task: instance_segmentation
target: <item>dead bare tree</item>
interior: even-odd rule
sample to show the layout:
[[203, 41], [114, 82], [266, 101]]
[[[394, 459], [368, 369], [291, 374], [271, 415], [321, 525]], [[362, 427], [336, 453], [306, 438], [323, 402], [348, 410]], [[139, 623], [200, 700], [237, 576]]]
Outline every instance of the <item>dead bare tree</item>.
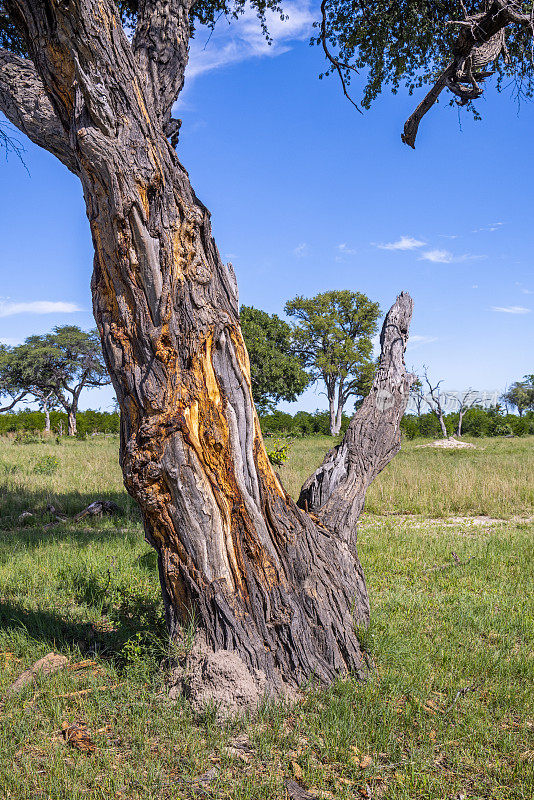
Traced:
[[[33, 141], [53, 154], [81, 180], [94, 244], [93, 305], [108, 367], [121, 410], [121, 462], [126, 488], [140, 505], [147, 539], [156, 548], [167, 623], [173, 637], [194, 612], [204, 653], [224, 652], [221, 666], [238, 663], [260, 693], [297, 685], [311, 677], [326, 684], [342, 671], [361, 671], [361, 649], [353, 623], [366, 624], [369, 616], [367, 592], [355, 545], [355, 524], [368, 485], [399, 448], [399, 423], [407, 402], [411, 380], [402, 361], [412, 309], [410, 296], [401, 294], [388, 313], [383, 327], [381, 364], [372, 389], [344, 440], [334, 472], [343, 478], [321, 492], [321, 506], [312, 515], [291, 501], [268, 461], [252, 399], [248, 359], [239, 324], [237, 285], [232, 268], [222, 263], [211, 233], [210, 215], [196, 195], [174, 149], [178, 126], [170, 111], [182, 88], [192, 28], [207, 10], [187, 0], [145, 0], [132, 4], [133, 37], [122, 27], [119, 9], [129, 5], [108, 0], [4, 0], [4, 6], [18, 33], [17, 53], [0, 48], [0, 110]], [[205, 676], [209, 659], [207, 654], [199, 672]], [[21, 41], [28, 57], [20, 57]]]
[[442, 380], [434, 385], [433, 386], [428, 376], [428, 371], [426, 365], [423, 368], [423, 376], [428, 389], [428, 392], [424, 395], [424, 399], [430, 410], [437, 418], [442, 432], [443, 438], [448, 438], [447, 430], [444, 418], [444, 401], [445, 399], [440, 389], [440, 387]]
[[478, 392], [470, 388], [465, 392], [457, 396], [456, 400], [458, 404], [458, 423], [456, 432], [456, 436], [461, 437], [462, 433], [462, 425], [464, 416], [467, 410], [472, 407], [477, 403], [480, 402], [480, 396]]

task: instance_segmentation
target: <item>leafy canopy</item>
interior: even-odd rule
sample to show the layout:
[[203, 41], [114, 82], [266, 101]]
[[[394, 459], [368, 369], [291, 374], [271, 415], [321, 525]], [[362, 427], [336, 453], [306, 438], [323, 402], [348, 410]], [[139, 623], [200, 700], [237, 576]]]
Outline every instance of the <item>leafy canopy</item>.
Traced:
[[0, 393], [13, 395], [24, 391], [38, 399], [51, 391], [62, 404], [66, 403], [65, 392], [78, 397], [83, 388], [101, 386], [110, 382], [103, 360], [100, 342], [96, 331], [85, 332], [76, 326], [69, 325], [55, 328], [53, 332], [43, 335], [34, 335], [27, 338], [23, 344], [13, 347], [4, 347], [0, 353]]
[[240, 312], [241, 327], [249, 355], [253, 396], [260, 415], [274, 408], [279, 400], [294, 401], [304, 390], [309, 382], [309, 379], [292, 347], [290, 326], [276, 315], [271, 315], [254, 307], [242, 306]]
[[502, 396], [502, 400], [513, 407], [517, 409], [520, 414], [529, 409], [534, 409], [534, 375], [525, 375], [522, 381], [515, 381]]
[[[361, 106], [367, 109], [386, 86], [395, 93], [404, 85], [410, 93], [428, 83], [432, 83], [451, 59], [460, 29], [456, 23], [470, 16], [487, 12], [493, 0], [376, 0], [323, 0], [315, 26], [319, 32], [310, 42], [322, 46], [329, 57], [328, 68], [320, 77], [338, 72], [346, 88], [356, 73], [362, 76]], [[498, 90], [513, 82], [516, 88], [516, 96], [530, 98], [534, 89], [534, 64], [532, 40], [533, 25], [509, 24], [506, 28], [506, 49], [499, 55], [496, 65]], [[213, 28], [222, 16], [228, 21], [236, 19], [249, 7], [257, 13], [265, 37], [270, 41], [266, 16], [269, 11], [286, 18], [283, 3], [278, 0], [197, 0], [190, 9], [190, 36], [201, 24]], [[0, 46], [25, 55], [25, 45], [6, 9], [4, 0], [0, 0]], [[124, 27], [131, 33], [135, 28], [140, 0], [116, 0]], [[508, 0], [514, 9], [527, 15], [533, 12], [534, 0]]]
[[341, 381], [345, 401], [349, 396], [366, 394], [374, 372], [374, 364], [372, 360], [372, 337], [377, 333], [377, 322], [380, 311], [378, 303], [372, 301], [364, 294], [347, 290], [332, 290], [308, 299], [299, 295], [285, 305], [285, 313], [297, 320], [293, 330], [294, 347], [313, 380], [323, 379], [330, 399]]
[[[347, 85], [356, 70], [367, 76], [360, 105], [367, 109], [387, 85], [395, 93], [403, 84], [410, 93], [426, 83], [432, 83], [451, 59], [460, 28], [452, 21], [463, 21], [468, 16], [487, 11], [492, 0], [385, 0], [332, 0], [323, 3], [326, 39], [336, 56]], [[511, 25], [506, 27], [507, 63], [502, 56], [497, 63], [497, 89], [510, 79], [515, 80], [521, 96], [532, 97], [533, 87], [532, 32], [527, 26]], [[529, 14], [533, 3], [517, 1], [517, 8]], [[322, 45], [320, 36], [313, 41]], [[335, 71], [332, 65], [325, 74]]]
[[[226, 0], [197, 0], [192, 6], [189, 14], [191, 36], [193, 36], [196, 28], [200, 25], [211, 27], [223, 16], [229, 19], [237, 19], [245, 10], [247, 5], [255, 10], [266, 38], [269, 39], [266, 21], [266, 11], [272, 11], [285, 18], [281, 3], [277, 0], [247, 0], [234, 0], [230, 2]], [[6, 48], [20, 55], [25, 55], [26, 47], [6, 9], [4, 1], [0, 0], [0, 47]], [[140, 3], [136, 0], [116, 0], [123, 25], [129, 32], [135, 29], [138, 11]]]

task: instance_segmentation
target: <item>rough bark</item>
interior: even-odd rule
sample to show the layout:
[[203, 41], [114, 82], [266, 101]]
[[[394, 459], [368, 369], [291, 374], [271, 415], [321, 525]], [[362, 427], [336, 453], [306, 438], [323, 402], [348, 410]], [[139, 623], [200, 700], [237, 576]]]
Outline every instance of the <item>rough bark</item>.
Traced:
[[[153, 85], [160, 71], [143, 66], [148, 46], [137, 43], [136, 55], [121, 28], [111, 0], [73, 0], [67, 5], [34, 0], [13, 0], [7, 4], [23, 19], [33, 61], [69, 141], [83, 187], [95, 250], [92, 285], [95, 316], [121, 412], [121, 462], [126, 488], [141, 506], [147, 540], [156, 547], [168, 627], [172, 636], [193, 613], [208, 651], [232, 650], [266, 692], [311, 678], [328, 683], [337, 673], [361, 669], [361, 651], [353, 624], [368, 622], [369, 607], [362, 569], [348, 538], [303, 511], [288, 497], [268, 461], [252, 399], [248, 359], [239, 326], [237, 289], [233, 270], [222, 263], [211, 234], [209, 214], [193, 192], [187, 174], [165, 136], [170, 90], [159, 96]], [[187, 7], [182, 7], [182, 26], [187, 24]]]
[[72, 437], [76, 436], [77, 430], [77, 425], [76, 410], [72, 405], [68, 410], [68, 435]]
[[28, 60], [0, 48], [0, 109], [10, 121], [36, 144], [52, 153], [72, 171], [76, 172], [76, 162], [66, 134], [57, 117], [44, 85], [32, 63]]
[[298, 503], [300, 507], [314, 512], [320, 521], [352, 547], [356, 541], [356, 523], [363, 507], [366, 491], [372, 481], [401, 448], [400, 422], [409, 399], [409, 389], [416, 377], [405, 370], [404, 355], [413, 305], [409, 294], [401, 293], [385, 318], [380, 338], [381, 352], [379, 364], [370, 392], [352, 419], [342, 443], [330, 451], [319, 468], [302, 487]]

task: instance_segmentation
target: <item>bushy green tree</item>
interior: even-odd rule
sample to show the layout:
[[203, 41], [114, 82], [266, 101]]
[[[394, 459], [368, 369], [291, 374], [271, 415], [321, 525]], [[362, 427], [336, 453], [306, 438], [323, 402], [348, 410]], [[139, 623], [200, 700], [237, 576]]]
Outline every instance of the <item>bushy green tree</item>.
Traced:
[[83, 331], [78, 326], [69, 325], [57, 327], [49, 334], [29, 336], [22, 345], [4, 349], [0, 355], [0, 392], [8, 393], [19, 400], [27, 396], [37, 401], [45, 413], [46, 429], [50, 428], [50, 410], [58, 405], [62, 406], [67, 414], [69, 435], [76, 435], [76, 416], [80, 394], [84, 388], [104, 386], [110, 382], [103, 360], [101, 346], [96, 331]]
[[54, 385], [57, 360], [54, 348], [41, 336], [30, 336], [23, 344], [13, 347], [4, 347], [0, 354], [0, 393], [11, 396], [11, 403], [3, 408], [2, 411], [9, 411], [19, 402], [24, 399], [31, 399], [37, 401], [45, 416], [45, 430], [50, 431], [50, 411], [59, 404]]
[[293, 330], [294, 347], [312, 380], [324, 382], [329, 406], [330, 422], [330, 434], [336, 435], [340, 432], [343, 410], [350, 397], [364, 397], [368, 392], [373, 378], [375, 367], [372, 357], [372, 337], [377, 333], [377, 322], [380, 311], [378, 303], [372, 301], [364, 294], [347, 290], [333, 290], [308, 298], [298, 296], [286, 303], [285, 310], [287, 314], [297, 320]]
[[264, 311], [248, 306], [242, 306], [240, 310], [240, 322], [249, 357], [253, 397], [259, 413], [264, 414], [275, 407], [279, 400], [294, 401], [303, 392], [309, 382], [309, 378], [302, 366], [301, 362], [292, 347], [290, 326], [275, 314], [270, 315]]
[[503, 402], [517, 409], [519, 416], [522, 416], [525, 411], [534, 408], [534, 375], [525, 375], [522, 381], [515, 381], [502, 396]]

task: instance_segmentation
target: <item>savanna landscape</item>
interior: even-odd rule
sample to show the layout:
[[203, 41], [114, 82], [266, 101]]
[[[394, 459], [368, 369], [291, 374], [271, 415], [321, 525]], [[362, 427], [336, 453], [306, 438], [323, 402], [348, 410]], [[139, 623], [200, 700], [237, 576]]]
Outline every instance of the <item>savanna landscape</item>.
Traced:
[[[220, 721], [215, 707], [194, 715], [186, 699], [169, 700], [167, 689], [174, 664], [191, 641], [195, 620], [180, 643], [170, 643], [165, 629], [154, 550], [145, 542], [138, 512], [124, 490], [116, 458], [117, 436], [25, 442], [4, 435], [0, 443], [1, 726], [0, 777], [3, 798], [25, 798], [284, 798], [288, 781], [304, 786], [307, 798], [530, 798], [534, 790], [533, 594], [532, 537], [534, 530], [534, 438], [473, 439], [477, 449], [449, 450], [418, 446], [428, 441], [405, 441], [398, 456], [373, 483], [359, 526], [358, 548], [371, 597], [372, 623], [359, 632], [369, 662], [366, 681], [339, 679], [327, 690], [309, 684], [296, 704], [267, 702], [255, 713]], [[297, 495], [304, 477], [318, 464], [333, 440], [325, 436], [297, 439], [279, 473], [291, 493]], [[68, 664], [53, 675], [39, 676], [14, 696], [6, 692], [22, 671], [51, 651], [67, 656]], [[96, 498], [117, 502], [121, 516], [58, 522], [47, 506], [72, 517]], [[63, 723], [83, 725], [90, 739], [90, 752], [68, 746], [62, 732]]]
[[0, 800], [531, 800], [534, 796], [534, 310], [531, 140], [534, 88], [534, 0], [0, 0]]

